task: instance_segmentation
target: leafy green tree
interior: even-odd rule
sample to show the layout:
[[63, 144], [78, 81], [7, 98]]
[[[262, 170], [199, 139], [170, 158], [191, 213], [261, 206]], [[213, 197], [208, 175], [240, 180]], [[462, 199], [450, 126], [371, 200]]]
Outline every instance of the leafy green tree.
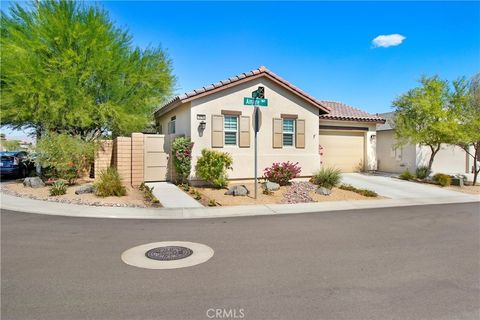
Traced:
[[420, 86], [410, 90], [396, 99], [393, 103], [395, 110], [395, 133], [399, 145], [403, 145], [408, 143], [428, 146], [431, 152], [428, 164], [428, 170], [431, 171], [434, 159], [441, 147], [441, 143], [447, 143], [452, 140], [455, 134], [454, 125], [454, 120], [449, 107], [452, 99], [452, 95], [448, 81], [441, 80], [436, 76], [428, 78], [423, 76], [420, 82]]
[[1, 124], [18, 129], [33, 128], [38, 135], [51, 131], [80, 136], [84, 139], [94, 139], [104, 134], [121, 135], [140, 130], [147, 124], [155, 107], [170, 96], [175, 79], [171, 72], [171, 62], [161, 48], [148, 48], [143, 50], [132, 46], [132, 38], [128, 32], [115, 26], [106, 11], [99, 7], [79, 2], [59, 0], [34, 1], [28, 5], [12, 4], [7, 14], [2, 11], [0, 19], [1, 71], [1, 103], [2, 115]]
[[463, 149], [473, 160], [473, 170], [474, 176], [473, 183], [476, 184], [480, 168], [478, 162], [480, 159], [480, 74], [476, 74], [469, 82], [462, 78], [454, 83], [454, 92], [451, 107], [456, 119], [455, 123], [456, 125], [454, 130], [457, 134], [453, 137], [452, 143], [457, 145]]

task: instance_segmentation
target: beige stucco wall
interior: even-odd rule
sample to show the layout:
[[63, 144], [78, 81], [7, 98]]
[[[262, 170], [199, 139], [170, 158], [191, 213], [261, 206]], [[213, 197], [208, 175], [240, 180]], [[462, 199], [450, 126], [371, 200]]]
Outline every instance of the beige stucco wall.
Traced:
[[[431, 152], [429, 147], [409, 144], [402, 147], [394, 148], [396, 141], [394, 134], [394, 130], [377, 131], [377, 157], [379, 161], [379, 170], [382, 171], [399, 173], [408, 170], [413, 173], [418, 166], [427, 166]], [[443, 144], [440, 151], [436, 155], [432, 168], [432, 173], [443, 173], [450, 174], [467, 173], [469, 166], [468, 158], [463, 150], [456, 146]]]
[[176, 130], [175, 135], [181, 135], [190, 136], [190, 132], [191, 128], [190, 123], [191, 116], [190, 115], [191, 110], [190, 109], [190, 103], [185, 103], [185, 104], [170, 111], [163, 115], [158, 119], [159, 123], [162, 127], [162, 131], [161, 134], [168, 134], [168, 124], [173, 116], [176, 116]]
[[[211, 148], [211, 132], [212, 126], [211, 121], [212, 115], [220, 115], [222, 110], [239, 111], [245, 116], [251, 116], [251, 142], [249, 148], [241, 148], [237, 146], [227, 146], [215, 149], [230, 153], [233, 158], [233, 169], [229, 173], [230, 179], [237, 179], [254, 178], [254, 157], [253, 106], [243, 106], [243, 97], [251, 97], [251, 92], [261, 86], [265, 86], [265, 96], [268, 100], [268, 107], [261, 107], [262, 123], [258, 138], [259, 161], [258, 170], [258, 176], [262, 176], [264, 168], [271, 166], [273, 162], [291, 161], [298, 162], [302, 169], [301, 176], [307, 176], [319, 169], [320, 163], [318, 148], [318, 129], [319, 121], [318, 117], [319, 111], [316, 107], [306, 102], [282, 87], [265, 78], [259, 78], [210, 95], [192, 101], [191, 116], [191, 137], [195, 144], [193, 150], [193, 168], [192, 173], [194, 177], [196, 160], [203, 148]], [[282, 114], [297, 114], [298, 118], [305, 120], [305, 148], [286, 147], [279, 149], [272, 149], [272, 118], [279, 118]], [[202, 132], [198, 130], [199, 121], [196, 114], [206, 114], [206, 129]]]
[[365, 166], [364, 170], [376, 170], [377, 159], [376, 158], [376, 133], [376, 123], [363, 122], [351, 121], [340, 121], [328, 120], [320, 119], [320, 125], [323, 126], [354, 127], [367, 128], [367, 131], [363, 131], [365, 136], [364, 137], [365, 144], [364, 149], [365, 151], [364, 156], [365, 162]]
[[412, 145], [406, 145], [402, 147], [395, 148], [395, 139], [393, 130], [377, 131], [377, 146], [376, 150], [378, 162], [378, 171], [400, 173], [406, 170], [414, 172], [416, 168], [416, 148]]

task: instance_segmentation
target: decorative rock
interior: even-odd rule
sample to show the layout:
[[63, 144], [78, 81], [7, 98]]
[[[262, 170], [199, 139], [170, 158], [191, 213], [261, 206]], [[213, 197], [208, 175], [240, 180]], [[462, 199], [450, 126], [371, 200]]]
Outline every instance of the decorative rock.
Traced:
[[319, 194], [327, 196], [331, 194], [331, 190], [324, 187], [321, 187], [316, 190], [317, 195], [318, 194]]
[[248, 189], [247, 189], [245, 185], [235, 185], [230, 187], [229, 187], [228, 191], [225, 192], [225, 195], [242, 196], [246, 196], [250, 193]]
[[78, 194], [94, 193], [95, 191], [95, 187], [91, 184], [88, 184], [81, 186], [75, 190], [75, 194], [80, 195]]
[[267, 181], [263, 183], [262, 186], [265, 190], [272, 191], [276, 191], [280, 189], [280, 185], [277, 183], [269, 181]]
[[38, 177], [28, 177], [24, 179], [23, 184], [26, 187], [37, 188], [44, 187], [45, 185], [45, 183]]

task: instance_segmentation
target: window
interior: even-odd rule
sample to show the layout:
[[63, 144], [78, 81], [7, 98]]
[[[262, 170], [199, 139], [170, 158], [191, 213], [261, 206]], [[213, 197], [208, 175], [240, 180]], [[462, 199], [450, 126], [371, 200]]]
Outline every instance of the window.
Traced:
[[283, 119], [283, 145], [286, 146], [294, 146], [294, 142], [295, 124], [295, 120], [293, 119]]
[[176, 132], [176, 116], [172, 116], [174, 117], [171, 117], [171, 121], [168, 124], [168, 134], [175, 134]]
[[238, 121], [238, 116], [225, 115], [224, 118], [224, 137], [225, 145], [236, 145], [237, 143]]

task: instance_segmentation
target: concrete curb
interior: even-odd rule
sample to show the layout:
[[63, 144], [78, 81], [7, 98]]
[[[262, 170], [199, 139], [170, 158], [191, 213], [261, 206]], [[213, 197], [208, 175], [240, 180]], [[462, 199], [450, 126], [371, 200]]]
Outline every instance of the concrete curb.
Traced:
[[103, 218], [132, 219], [186, 219], [219, 218], [292, 214], [349, 210], [369, 209], [438, 204], [480, 202], [480, 197], [473, 195], [468, 195], [456, 197], [419, 198], [371, 200], [337, 201], [318, 203], [286, 204], [256, 205], [203, 208], [138, 208], [116, 207], [99, 207], [51, 202], [17, 197], [1, 193], [1, 209], [28, 213], [74, 217]]

